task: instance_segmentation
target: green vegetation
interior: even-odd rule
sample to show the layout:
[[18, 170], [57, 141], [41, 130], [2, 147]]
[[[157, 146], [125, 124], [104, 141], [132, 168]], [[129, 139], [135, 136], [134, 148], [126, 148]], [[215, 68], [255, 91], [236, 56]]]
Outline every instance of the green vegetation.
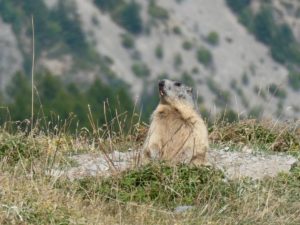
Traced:
[[203, 47], [200, 47], [197, 51], [196, 56], [198, 61], [203, 64], [203, 65], [208, 66], [212, 63], [213, 59], [212, 53], [209, 50], [202, 46]]
[[241, 100], [242, 104], [245, 108], [248, 108], [249, 106], [249, 101], [247, 97], [245, 95], [243, 91], [244, 90], [240, 88], [236, 88], [236, 90], [235, 90], [237, 94]]
[[[0, 224], [108, 224], [141, 224], [141, 220], [145, 224], [209, 224], [239, 224], [299, 224], [300, 178], [300, 167], [295, 165], [289, 174], [282, 173], [273, 178], [265, 178], [261, 180], [252, 180], [248, 178], [228, 180], [221, 171], [208, 167], [197, 168], [184, 165], [170, 166], [163, 162], [158, 162], [131, 169], [122, 173], [118, 172], [108, 178], [99, 176], [80, 179], [72, 181], [63, 176], [58, 177], [49, 175], [52, 169], [74, 166], [68, 156], [80, 153], [91, 153], [96, 155], [105, 152], [109, 152], [126, 143], [135, 147], [140, 146], [144, 139], [145, 127], [140, 123], [132, 123], [133, 132], [123, 133], [118, 130], [114, 130], [107, 136], [108, 130], [104, 126], [94, 132], [85, 129], [75, 135], [70, 135], [58, 124], [54, 124], [55, 129], [46, 134], [36, 127], [33, 135], [27, 133], [20, 130], [13, 132], [9, 130], [8, 122], [6, 128], [0, 127], [0, 177], [1, 181], [0, 208]], [[226, 145], [231, 144], [235, 146], [245, 144], [250, 147], [259, 145], [270, 151], [284, 151], [288, 154], [294, 154], [299, 156], [299, 138], [293, 128], [284, 125], [276, 126], [270, 123], [247, 120], [234, 123], [216, 123], [210, 129], [211, 143], [215, 145]], [[181, 205], [190, 205], [195, 207], [183, 213], [174, 213], [174, 208]], [[130, 123], [130, 119], [123, 122]]]
[[182, 64], [183, 62], [182, 57], [180, 53], [176, 53], [174, 56], [174, 64], [173, 64], [175, 68], [179, 68]]
[[138, 34], [142, 32], [143, 28], [142, 20], [140, 16], [140, 8], [138, 4], [136, 2], [132, 1], [132, 2], [125, 4], [121, 7], [117, 8], [115, 12], [113, 13], [113, 17], [116, 22], [130, 32], [134, 34]]
[[244, 107], [248, 108], [249, 107], [249, 103], [247, 98], [244, 93], [242, 89], [237, 85], [237, 81], [234, 79], [232, 79], [230, 83], [230, 86], [236, 93], [241, 100], [241, 104], [242, 103]]
[[238, 15], [240, 22], [246, 26], [255, 36], [258, 40], [269, 46], [270, 46], [272, 57], [276, 60], [281, 63], [290, 63], [300, 65], [300, 46], [297, 42], [290, 27], [284, 23], [277, 24], [274, 15], [274, 10], [268, 2], [262, 3], [262, 6], [255, 15], [250, 7], [250, 0], [226, 0], [229, 7]]
[[191, 71], [193, 74], [198, 74], [199, 72], [199, 68], [197, 67], [193, 67]]
[[[141, 104], [142, 118], [143, 120], [149, 122], [151, 115], [155, 108], [156, 108], [159, 101], [159, 96], [157, 92], [157, 84], [153, 84], [153, 82], [149, 83], [147, 83], [145, 82], [143, 90], [143, 93], [141, 94], [142, 98], [141, 97], [142, 106]], [[162, 72], [158, 74], [157, 80], [164, 79], [170, 76], [165, 72]], [[146, 91], [148, 90], [148, 87], [150, 91]]]
[[187, 50], [187, 51], [192, 49], [193, 46], [191, 42], [189, 41], [184, 41], [182, 45], [183, 49]]
[[[96, 80], [92, 85], [83, 90], [76, 85], [72, 83], [64, 85], [60, 79], [48, 73], [44, 74], [37, 74], [38, 80], [36, 84], [37, 93], [34, 108], [35, 111], [42, 123], [53, 120], [60, 120], [64, 122], [68, 120], [72, 120], [71, 128], [73, 129], [77, 125], [81, 127], [90, 125], [88, 114], [90, 113], [97, 123], [101, 124], [105, 123], [105, 120], [115, 116], [115, 110], [108, 111], [108, 115], [104, 115], [104, 108], [110, 108], [112, 105], [117, 112], [132, 112], [133, 108], [133, 104], [124, 86], [116, 83], [113, 88], [103, 84], [100, 80]], [[12, 121], [23, 121], [31, 117], [31, 88], [28, 80], [22, 73], [17, 73], [14, 78], [8, 90], [10, 102], [0, 102], [1, 106], [5, 106], [8, 108], [8, 112], [2, 113], [3, 114], [0, 118], [0, 124], [2, 124], [6, 121], [8, 114]], [[88, 105], [90, 105], [91, 113], [89, 110]]]
[[284, 103], [282, 99], [280, 99], [277, 104], [276, 115], [278, 118], [282, 116], [283, 112], [283, 105]]
[[275, 29], [275, 21], [274, 21], [272, 12], [270, 8], [264, 8], [263, 10], [258, 13], [254, 20], [254, 28], [256, 33], [255, 33], [257, 38], [264, 43], [269, 44], [271, 43], [273, 37], [273, 33]]
[[181, 27], [176, 26], [174, 27], [173, 28], [173, 33], [177, 35], [181, 35], [182, 33], [181, 29], [179, 28]]
[[219, 41], [219, 36], [217, 32], [213, 31], [209, 33], [206, 39], [208, 43], [214, 46], [218, 45]]
[[254, 106], [249, 110], [248, 115], [249, 118], [258, 118], [258, 119], [262, 117], [263, 111], [263, 107], [260, 105], [256, 105]]
[[103, 0], [94, 0], [95, 3], [101, 10], [106, 11], [112, 11], [118, 7], [119, 6], [125, 3], [124, 2], [123, 0], [109, 0], [111, 1]]
[[208, 87], [216, 96], [215, 102], [217, 106], [224, 107], [228, 107], [229, 104], [230, 106], [231, 100], [231, 96], [229, 91], [223, 90], [221, 88], [212, 78], [207, 78], [207, 80], [206, 82]]
[[150, 0], [148, 7], [148, 12], [151, 17], [155, 19], [163, 20], [163, 21], [168, 19], [169, 17], [167, 10], [163, 8], [162, 7], [157, 5], [155, 0]]
[[134, 1], [127, 2], [123, 0], [114, 0], [110, 1], [104, 0], [94, 0], [95, 4], [102, 10], [110, 13], [111, 16], [114, 21], [125, 29], [133, 34], [140, 34], [143, 30], [143, 25], [142, 20], [140, 16], [140, 6]]
[[259, 96], [263, 98], [265, 101], [267, 98], [266, 93], [264, 89], [261, 88], [256, 85], [255, 85], [253, 90], [254, 92], [255, 93]]
[[44, 48], [48, 48], [52, 47], [60, 42], [64, 43], [68, 49], [74, 51], [74, 53], [83, 54], [88, 48], [83, 32], [81, 30], [77, 16], [73, 15], [71, 18], [65, 14], [72, 12], [68, 8], [69, 6], [61, 1], [60, 1], [58, 7], [50, 11], [46, 6], [42, 0], [30, 0], [23, 4], [16, 0], [3, 0], [0, 4], [1, 15], [5, 22], [10, 22], [13, 26], [14, 32], [19, 33], [21, 32], [21, 27], [26, 27], [28, 33], [31, 34], [31, 15], [34, 17], [35, 25], [36, 48], [39, 53]]
[[291, 86], [293, 90], [297, 91], [300, 90], [300, 74], [299, 72], [291, 71], [288, 76], [288, 82], [290, 86]]
[[181, 76], [181, 80], [186, 84], [191, 87], [195, 87], [195, 82], [190, 74], [186, 71], [184, 71]]
[[284, 152], [289, 152], [293, 154], [299, 151], [300, 144], [300, 140], [297, 136], [293, 127], [283, 124], [278, 125], [274, 127], [274, 124], [270, 121], [263, 121], [259, 122], [256, 120], [252, 119], [250, 120], [239, 121], [234, 123], [223, 123], [217, 125], [212, 128], [212, 131], [210, 136], [212, 141], [217, 144], [226, 143], [230, 143], [236, 145], [245, 145], [255, 147], [259, 146], [260, 150], [261, 149]]
[[29, 39], [31, 39], [32, 28], [31, 25], [31, 15], [34, 19], [35, 35], [35, 48], [37, 58], [41, 53], [41, 52], [46, 50], [51, 51], [51, 54], [71, 53], [76, 59], [80, 59], [82, 63], [87, 63], [93, 61], [98, 60], [98, 56], [90, 47], [81, 28], [78, 16], [72, 8], [73, 6], [63, 1], [59, 1], [58, 6], [52, 9], [47, 8], [43, 0], [28, 0], [24, 5], [22, 1], [14, 0], [2, 0], [0, 3], [0, 15], [5, 22], [12, 24], [13, 31], [17, 34], [19, 45], [24, 56], [24, 67], [26, 72], [29, 72], [31, 67], [30, 56], [28, 51], [25, 47], [24, 40], [20, 38], [22, 31], [26, 34]]
[[218, 199], [220, 200], [222, 190], [218, 188], [211, 188], [214, 186], [218, 186], [225, 191], [230, 186], [224, 182], [224, 176], [221, 171], [211, 169], [206, 167], [200, 168], [191, 168], [185, 165], [180, 165], [177, 167], [171, 167], [164, 164], [150, 164], [138, 170], [130, 171], [124, 174], [118, 179], [104, 179], [102, 182], [96, 183], [91, 179], [88, 178], [78, 182], [80, 189], [85, 190], [89, 190], [91, 193], [86, 193], [86, 198], [92, 193], [100, 196], [105, 196], [103, 200], [117, 199], [122, 202], [134, 201], [140, 204], [152, 203], [158, 206], [162, 206], [168, 208], [172, 208], [179, 204], [183, 205], [202, 204], [203, 204], [209, 200], [215, 201]]
[[131, 68], [134, 74], [138, 77], [146, 77], [150, 75], [150, 70], [146, 64], [142, 62], [137, 62], [133, 64]]
[[246, 72], [244, 73], [243, 73], [242, 78], [242, 82], [246, 87], [249, 83], [249, 78]]
[[126, 33], [121, 35], [122, 40], [122, 44], [125, 48], [130, 49], [134, 48], [135, 45], [133, 37], [130, 34]]
[[162, 59], [164, 55], [163, 53], [163, 49], [162, 45], [158, 44], [156, 48], [155, 49], [155, 55], [158, 59]]
[[269, 90], [270, 94], [271, 94], [276, 97], [281, 98], [281, 99], [286, 98], [286, 94], [287, 95], [285, 90], [281, 88], [277, 85], [273, 83], [271, 85], [270, 83]]
[[217, 114], [217, 118], [219, 118], [219, 120], [224, 122], [231, 123], [239, 121], [240, 117], [234, 110], [229, 108], [226, 108], [222, 110]]
[[226, 1], [229, 6], [234, 12], [239, 13], [246, 9], [250, 4], [251, 2], [251, 0], [226, 0]]

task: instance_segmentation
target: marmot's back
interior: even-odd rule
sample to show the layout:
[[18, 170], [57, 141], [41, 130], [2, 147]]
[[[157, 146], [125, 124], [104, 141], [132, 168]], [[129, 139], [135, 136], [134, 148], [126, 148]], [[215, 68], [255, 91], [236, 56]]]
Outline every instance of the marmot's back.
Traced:
[[192, 88], [181, 83], [182, 82], [167, 80], [163, 80], [159, 82], [159, 88], [160, 102], [152, 115], [151, 122], [147, 137], [144, 146], [144, 152], [147, 159], [156, 159], [165, 160], [176, 163], [181, 162], [199, 165], [206, 163], [206, 154], [208, 147], [208, 135], [206, 126], [202, 119], [196, 110], [196, 105], [193, 98]]

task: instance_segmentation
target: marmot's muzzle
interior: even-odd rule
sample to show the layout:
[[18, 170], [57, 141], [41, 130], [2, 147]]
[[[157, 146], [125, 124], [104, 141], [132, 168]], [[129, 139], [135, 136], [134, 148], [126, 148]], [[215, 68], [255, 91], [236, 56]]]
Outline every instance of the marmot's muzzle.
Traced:
[[159, 92], [160, 96], [163, 96], [165, 94], [164, 85], [165, 87], [165, 82], [166, 81], [163, 80], [159, 81], [158, 85], [159, 87]]

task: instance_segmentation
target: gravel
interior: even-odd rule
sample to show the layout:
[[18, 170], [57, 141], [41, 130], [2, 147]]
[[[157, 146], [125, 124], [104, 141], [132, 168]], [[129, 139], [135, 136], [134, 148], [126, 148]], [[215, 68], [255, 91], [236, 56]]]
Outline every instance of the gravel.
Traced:
[[[234, 152], [228, 151], [228, 147], [223, 149], [212, 149], [209, 151], [208, 158], [209, 163], [214, 167], [222, 170], [228, 179], [237, 179], [245, 177], [250, 177], [254, 179], [262, 179], [265, 177], [274, 177], [281, 172], [288, 172], [291, 168], [298, 160], [292, 156], [284, 154], [268, 154], [260, 152], [252, 152], [250, 148], [240, 152]], [[123, 152], [115, 151], [109, 154], [84, 154], [72, 156], [69, 158], [75, 162], [76, 166], [73, 166], [66, 169], [53, 169], [46, 172], [50, 175], [57, 177], [66, 176], [71, 180], [78, 179], [88, 176], [109, 176], [128, 169], [133, 168], [138, 164], [137, 161], [139, 154], [137, 151], [133, 151]]]

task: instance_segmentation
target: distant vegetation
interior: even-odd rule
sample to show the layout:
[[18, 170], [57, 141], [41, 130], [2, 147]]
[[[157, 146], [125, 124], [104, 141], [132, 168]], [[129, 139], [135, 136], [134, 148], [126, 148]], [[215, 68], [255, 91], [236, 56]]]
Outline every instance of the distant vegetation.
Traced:
[[211, 91], [211, 92], [215, 94], [216, 98], [215, 99], [215, 104], [218, 106], [222, 107], [226, 107], [230, 106], [231, 102], [231, 97], [230, 92], [222, 89], [213, 79], [214, 78], [209, 77], [206, 81], [208, 87]]
[[193, 44], [189, 41], [184, 41], [182, 44], [183, 49], [189, 51], [187, 50], [191, 50], [193, 46]]
[[140, 14], [140, 6], [134, 1], [127, 2], [123, 0], [109, 0], [111, 1], [103, 0], [94, 0], [95, 3], [102, 11], [109, 12], [115, 22], [122, 27], [133, 34], [138, 34], [142, 32], [143, 30], [143, 23]]
[[133, 72], [137, 77], [142, 77], [140, 78], [146, 77], [150, 75], [150, 70], [146, 64], [142, 62], [137, 62], [133, 64], [131, 68]]
[[155, 49], [155, 55], [158, 59], [162, 59], [164, 55], [163, 48], [161, 44], [158, 44], [156, 48]]
[[251, 2], [251, 0], [226, 0], [227, 4], [230, 6], [233, 11], [238, 13], [241, 12], [247, 8]]
[[270, 4], [266, 1], [262, 5], [262, 6], [256, 14], [251, 10], [250, 6], [251, 0], [226, 0], [228, 6], [239, 16], [239, 21], [247, 27], [249, 31], [253, 33], [257, 39], [270, 47], [272, 57], [277, 61], [281, 63], [293, 63], [299, 65], [300, 63], [300, 46], [297, 42], [290, 27], [284, 23], [280, 24], [276, 23], [274, 16], [274, 10]]
[[51, 10], [47, 8], [43, 0], [27, 0], [25, 4], [17, 0], [2, 0], [0, 3], [0, 14], [4, 21], [12, 24], [14, 32], [18, 33], [25, 27], [28, 33], [31, 33], [31, 16], [34, 16], [35, 26], [36, 49], [39, 53], [44, 48], [54, 47], [53, 46], [63, 42], [67, 48], [75, 53], [81, 54], [85, 52], [88, 47], [83, 33], [81, 30], [77, 15], [71, 17], [67, 15], [73, 11], [68, 10], [68, 5], [63, 3], [63, 1], [59, 1], [58, 6]]
[[210, 51], [206, 48], [202, 46], [203, 47], [200, 47], [197, 51], [197, 55], [196, 53], [197, 60], [201, 63], [206, 66], [209, 66], [212, 62], [213, 57]]
[[219, 36], [217, 32], [213, 31], [208, 34], [206, 39], [208, 43], [214, 46], [219, 44]]
[[[58, 6], [51, 10], [47, 8], [43, 0], [27, 0], [25, 5], [22, 1], [14, 0], [2, 0], [0, 3], [0, 15], [5, 22], [12, 24], [13, 31], [20, 36], [20, 34], [24, 29], [29, 38], [31, 38], [32, 27], [31, 26], [31, 15], [34, 19], [36, 53], [38, 57], [43, 50], [55, 49], [55, 52], [71, 52], [76, 57], [89, 61], [93, 60], [96, 56], [89, 46], [81, 29], [78, 17], [71, 8], [73, 6], [68, 4], [63, 1], [59, 1]], [[21, 43], [21, 48], [25, 57], [25, 66], [26, 71], [29, 71], [31, 65], [29, 61], [31, 52], [28, 52]], [[19, 41], [23, 43], [24, 39]]]
[[128, 48], [126, 49], [130, 49], [134, 48], [135, 44], [134, 39], [130, 34], [126, 33], [121, 35], [122, 43], [123, 47]]
[[173, 33], [177, 35], [181, 35], [182, 33], [182, 32], [179, 26], [175, 26], [174, 28], [173, 26]]
[[173, 62], [174, 68], [178, 68], [183, 64], [183, 60], [181, 54], [179, 53], [175, 53], [174, 56]]
[[246, 86], [249, 84], [249, 78], [246, 72], [244, 72], [242, 76], [242, 84]]
[[[73, 118], [73, 128], [78, 121], [80, 127], [90, 125], [88, 114], [88, 105], [90, 105], [93, 118], [100, 124], [104, 124], [105, 122], [104, 103], [106, 103], [106, 115], [108, 119], [115, 117], [117, 113], [132, 112], [133, 108], [133, 104], [131, 99], [124, 87], [116, 85], [113, 88], [104, 84], [99, 80], [97, 80], [90, 86], [83, 90], [73, 83], [64, 85], [60, 79], [51, 75], [50, 73], [37, 74], [38, 79], [36, 84], [38, 95], [36, 95], [36, 99], [34, 107], [37, 118], [40, 118], [42, 122], [47, 121], [47, 122], [54, 118], [60, 118], [62, 121]], [[22, 73], [17, 73], [14, 77], [12, 83], [8, 89], [9, 102], [0, 101], [0, 106], [7, 106], [8, 110], [1, 110], [0, 119], [1, 123], [5, 122], [9, 116], [12, 121], [22, 121], [25, 119], [29, 119], [31, 115], [31, 88], [28, 80]]]
[[189, 86], [193, 87], [194, 89], [195, 85], [195, 82], [192, 77], [191, 74], [190, 74], [186, 71], [184, 71], [181, 76], [182, 81]]
[[151, 17], [155, 19], [163, 20], [167, 20], [169, 17], [167, 10], [163, 8], [158, 5], [157, 5], [155, 0], [150, 0], [150, 2], [148, 6], [148, 12]]
[[299, 72], [291, 71], [288, 76], [288, 81], [290, 86], [296, 91], [300, 90], [300, 74]]
[[270, 94], [271, 94], [276, 97], [279, 98], [284, 99], [282, 98], [286, 98], [286, 91], [277, 85], [273, 83], [271, 85], [270, 83], [269, 90]]

